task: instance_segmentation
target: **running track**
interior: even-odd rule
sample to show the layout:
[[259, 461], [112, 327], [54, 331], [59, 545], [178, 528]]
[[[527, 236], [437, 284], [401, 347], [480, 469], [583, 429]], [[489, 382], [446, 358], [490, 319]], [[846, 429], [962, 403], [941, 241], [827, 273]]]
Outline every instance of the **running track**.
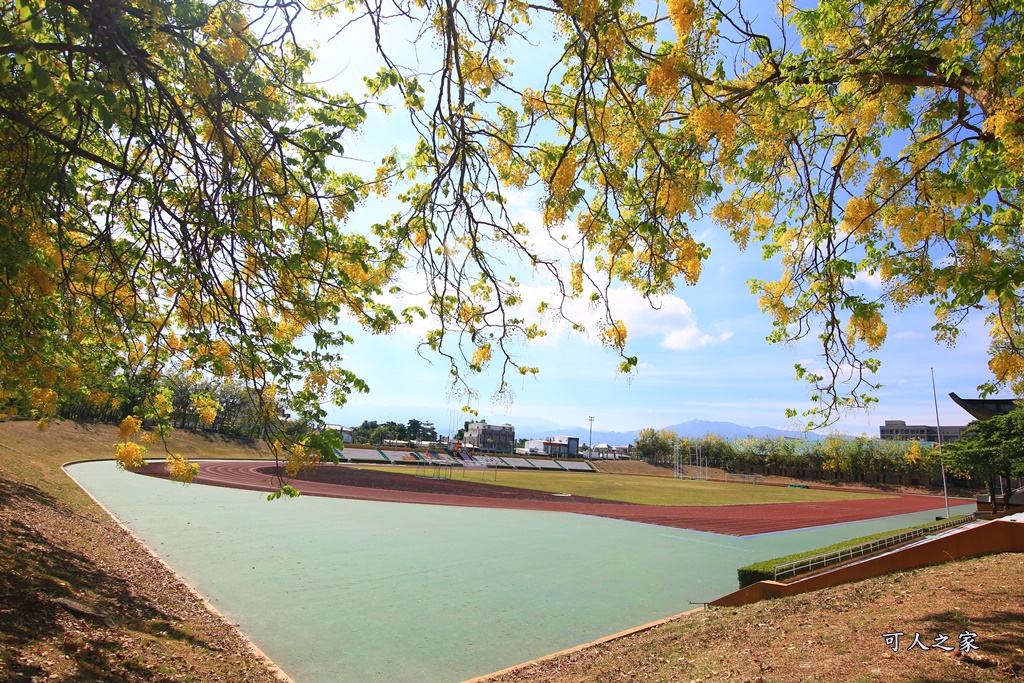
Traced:
[[[304, 480], [295, 483], [304, 495], [390, 502], [566, 512], [738, 536], [744, 536], [884, 517], [944, 508], [942, 497], [919, 495], [866, 493], [863, 499], [804, 503], [777, 503], [750, 505], [706, 506], [655, 506], [555, 497], [548, 499], [533, 492], [528, 494], [532, 499], [515, 498], [515, 489], [457, 479], [440, 481], [401, 474], [390, 474], [408, 480], [418, 480], [421, 484], [410, 483], [404, 488], [421, 488], [430, 490], [398, 490], [380, 487], [360, 486]], [[278, 488], [266, 470], [274, 464], [266, 461], [212, 461], [200, 463], [201, 472], [194, 483], [233, 488], [273, 492]], [[153, 463], [139, 469], [138, 473], [160, 477], [167, 477], [163, 463]], [[448, 483], [454, 484], [449, 488], [465, 491], [466, 484], [474, 487], [473, 495], [441, 492]], [[972, 500], [950, 498], [950, 505], [971, 504]], [[373, 472], [364, 468], [360, 472]]]

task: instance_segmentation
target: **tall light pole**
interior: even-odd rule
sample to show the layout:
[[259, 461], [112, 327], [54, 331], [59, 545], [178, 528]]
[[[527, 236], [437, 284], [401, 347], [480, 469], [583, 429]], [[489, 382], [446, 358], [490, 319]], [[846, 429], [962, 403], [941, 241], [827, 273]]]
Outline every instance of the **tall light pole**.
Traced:
[[589, 416], [590, 430], [590, 434], [588, 444], [588, 455], [591, 457], [588, 459], [593, 459], [593, 442], [592, 444], [593, 436], [593, 428], [594, 416]]
[[937, 428], [937, 435], [940, 461], [946, 510], [946, 518], [949, 519], [950, 515], [948, 495], [943, 455], [942, 454], [942, 443], [941, 426], [939, 420], [939, 414], [937, 404], [937, 396], [935, 386], [934, 369], [930, 367], [933, 390], [933, 398], [935, 409]]

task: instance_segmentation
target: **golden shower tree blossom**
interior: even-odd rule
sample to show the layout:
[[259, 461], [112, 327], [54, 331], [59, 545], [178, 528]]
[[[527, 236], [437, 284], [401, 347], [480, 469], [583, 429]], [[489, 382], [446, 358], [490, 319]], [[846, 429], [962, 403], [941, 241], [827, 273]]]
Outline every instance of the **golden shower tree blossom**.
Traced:
[[[969, 315], [982, 315], [992, 333], [990, 388], [1024, 387], [1021, 232], [1024, 134], [1024, 0], [823, 0], [802, 9], [781, 1], [776, 17], [763, 17], [764, 3], [499, 0], [287, 3], [192, 0], [16, 1], [0, 11], [0, 409], [46, 419], [70, 405], [95, 406], [120, 419], [131, 411], [165, 433], [169, 409], [159, 383], [171, 369], [242, 383], [280, 458], [294, 469], [333, 455], [336, 443], [312, 430], [285, 430], [284, 413], [307, 425], [323, 421], [326, 404], [368, 387], [341, 363], [353, 324], [379, 334], [427, 316], [433, 325], [422, 344], [445, 359], [457, 385], [486, 366], [497, 375], [498, 395], [508, 391], [507, 374], [539, 371], [516, 360], [513, 343], [538, 338], [559, 317], [587, 333], [567, 303], [584, 296], [604, 317], [595, 330], [628, 373], [639, 363], [607, 298], [614, 285], [629, 286], [651, 301], [698, 280], [711, 253], [693, 226], [707, 215], [741, 246], [756, 245], [781, 269], [776, 279], [748, 283], [775, 327], [770, 340], [819, 339], [823, 372], [795, 369], [819, 404], [806, 417], [820, 423], [872, 402], [880, 363], [869, 355], [885, 343], [887, 312], [921, 302], [934, 308], [937, 338], [952, 343]], [[335, 94], [308, 79], [314, 52], [294, 40], [301, 10], [346, 32], [370, 29], [386, 67], [365, 77], [365, 94]], [[419, 135], [407, 156], [394, 151], [362, 177], [351, 172], [343, 144], [362, 124], [370, 101], [407, 117]], [[388, 22], [409, 23], [425, 43], [421, 63], [403, 64], [389, 43]], [[536, 50], [539, 31], [553, 31], [559, 44], [548, 69], [515, 70], [519, 50]], [[357, 205], [374, 192], [396, 203], [395, 213], [371, 226], [346, 226]], [[422, 277], [425, 305], [396, 311], [385, 297], [410, 273]], [[534, 270], [555, 281], [546, 301], [524, 312], [521, 270]], [[537, 194], [544, 224], [529, 228], [509, 213], [511, 192]], [[123, 440], [117, 456], [127, 466], [139, 461], [142, 447]], [[878, 276], [882, 292], [869, 296], [855, 287], [858, 275]], [[202, 421], [215, 421], [218, 408], [196, 399]]]

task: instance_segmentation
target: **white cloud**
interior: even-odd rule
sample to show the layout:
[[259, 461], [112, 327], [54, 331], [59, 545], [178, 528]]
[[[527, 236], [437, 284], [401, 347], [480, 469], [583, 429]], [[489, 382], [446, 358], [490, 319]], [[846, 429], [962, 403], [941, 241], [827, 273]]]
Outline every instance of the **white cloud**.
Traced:
[[861, 285], [871, 290], [878, 291], [882, 289], [882, 282], [881, 275], [878, 273], [871, 274], [863, 272], [859, 272], [856, 276], [853, 281], [857, 285]]
[[610, 298], [613, 315], [624, 322], [631, 338], [638, 337], [660, 337], [659, 347], [670, 350], [691, 350], [726, 341], [732, 337], [732, 333], [728, 331], [716, 336], [706, 333], [699, 328], [696, 317], [684, 299], [674, 295], [669, 295], [655, 302], [654, 307], [638, 293], [633, 290], [625, 288], [617, 288], [612, 290]]
[[[700, 329], [696, 318], [686, 301], [676, 295], [669, 295], [655, 301], [653, 306], [637, 292], [624, 286], [610, 289], [609, 302], [612, 317], [623, 322], [628, 332], [628, 343], [643, 339], [658, 339], [659, 347], [670, 350], [691, 350], [726, 341], [732, 337], [732, 332], [727, 331], [717, 335], [708, 334]], [[593, 308], [585, 297], [567, 300], [563, 308], [569, 318], [582, 324], [593, 333], [601, 327], [603, 308]], [[550, 298], [553, 292], [545, 287], [520, 287], [520, 293], [524, 300], [524, 312], [536, 311], [540, 302]], [[549, 319], [548, 326], [554, 331], [561, 330], [564, 326]], [[599, 343], [599, 335], [592, 333], [586, 337], [593, 343]], [[549, 343], [557, 343], [557, 335], [548, 335]]]
[[726, 332], [716, 337], [703, 333], [702, 334], [695, 325], [681, 330], [674, 330], [666, 334], [660, 345], [663, 348], [675, 350], [688, 350], [700, 348], [715, 343], [724, 342], [732, 337], [732, 332]]

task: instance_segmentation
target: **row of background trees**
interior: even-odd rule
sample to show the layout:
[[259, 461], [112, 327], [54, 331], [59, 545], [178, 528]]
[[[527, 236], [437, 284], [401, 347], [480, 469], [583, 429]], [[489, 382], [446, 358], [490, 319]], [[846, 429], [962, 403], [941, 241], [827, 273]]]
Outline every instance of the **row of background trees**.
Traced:
[[997, 488], [1001, 489], [1004, 506], [1009, 505], [1014, 479], [1024, 478], [1024, 408], [1019, 407], [1008, 414], [995, 416], [985, 421], [974, 421], [970, 423], [962, 438], [944, 449], [944, 458], [947, 465], [953, 472], [965, 476], [971, 476], [984, 482], [993, 503], [997, 500]]
[[[113, 374], [105, 390], [86, 390], [70, 393], [49, 413], [57, 418], [119, 423], [125, 416], [145, 413], [148, 398], [162, 393], [168, 401], [167, 425], [176, 429], [214, 431], [225, 435], [249, 438], [265, 438], [268, 422], [283, 434], [293, 434], [305, 431], [313, 425], [256, 395], [255, 391], [240, 381], [215, 377], [178, 369], [152, 381]], [[215, 407], [215, 411], [209, 413], [210, 420], [204, 420], [201, 414], [203, 407]], [[23, 412], [30, 412], [27, 406]]]
[[392, 421], [381, 423], [365, 419], [362, 424], [352, 430], [353, 443], [379, 445], [389, 441], [436, 441], [438, 437], [436, 429], [432, 422], [411, 419], [405, 424]]
[[[832, 434], [820, 440], [798, 440], [781, 437], [751, 437], [729, 440], [710, 434], [700, 438], [681, 437], [671, 430], [643, 429], [635, 442], [634, 453], [638, 459], [658, 464], [672, 463], [676, 446], [684, 463], [698, 450], [709, 466], [735, 472], [750, 472], [815, 479], [918, 483], [927, 484], [938, 479], [940, 464], [939, 451], [929, 443], [880, 440], [863, 436], [853, 438], [839, 434]], [[957, 476], [970, 479], [974, 471], [968, 466], [959, 466], [954, 470]]]

